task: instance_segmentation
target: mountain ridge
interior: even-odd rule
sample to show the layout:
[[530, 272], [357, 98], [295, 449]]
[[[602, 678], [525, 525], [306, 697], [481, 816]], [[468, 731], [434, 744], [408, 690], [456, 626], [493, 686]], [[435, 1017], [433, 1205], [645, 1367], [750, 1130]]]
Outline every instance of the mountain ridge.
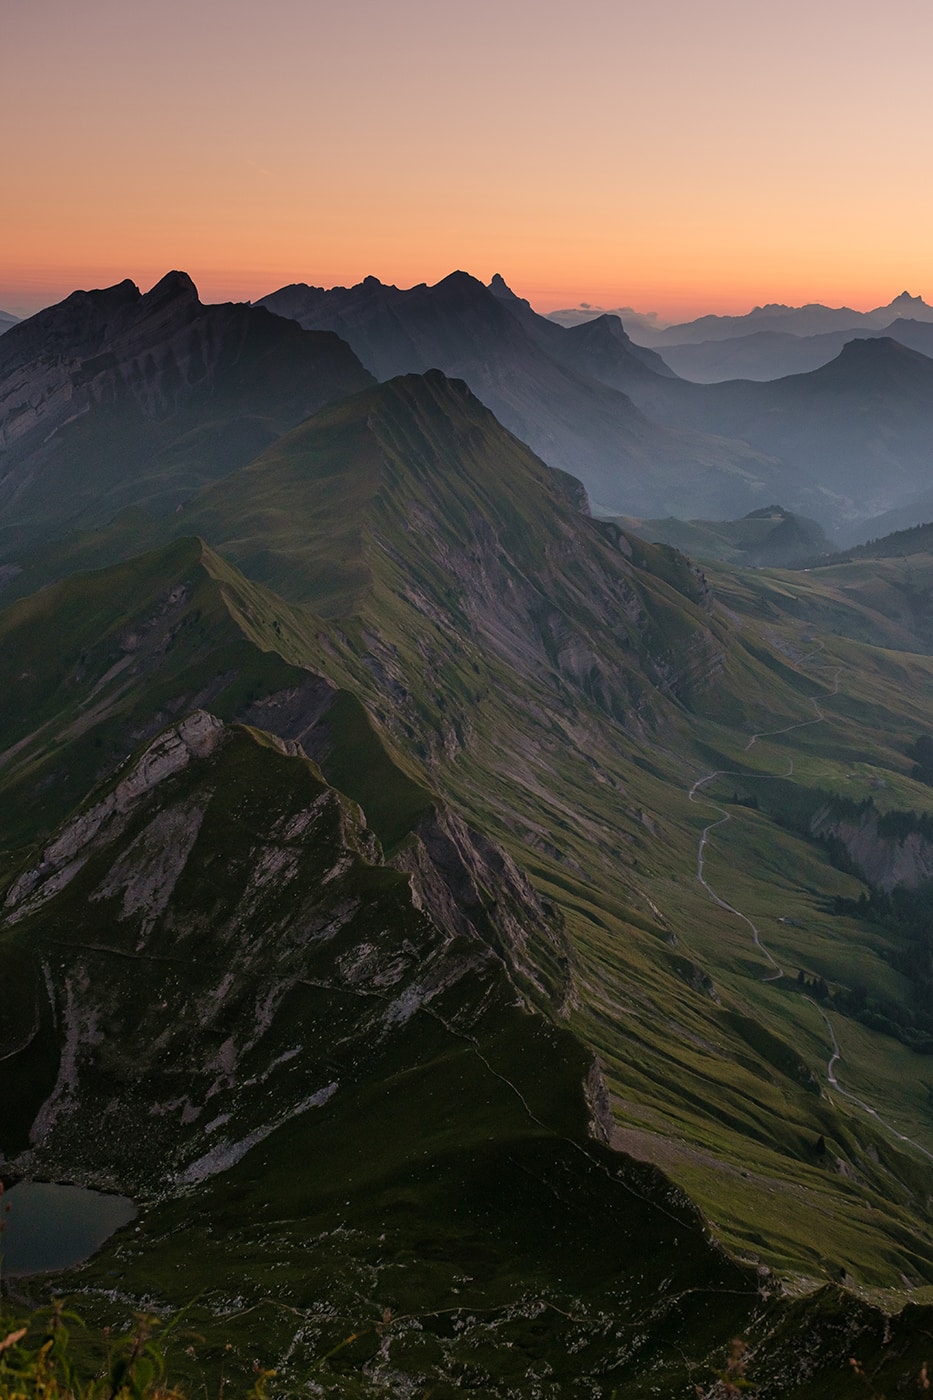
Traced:
[[[516, 299], [498, 297], [470, 274], [458, 271], [431, 288], [423, 284], [406, 291], [385, 287], [372, 277], [352, 288], [323, 289], [292, 286], [263, 298], [260, 304], [297, 318], [304, 326], [332, 329], [348, 340], [367, 367], [380, 379], [437, 367], [450, 377], [462, 378], [502, 423], [550, 464], [583, 480], [593, 504], [606, 513], [623, 502], [627, 513], [660, 514], [675, 497], [695, 503], [698, 514], [743, 495], [750, 508], [789, 491], [793, 470], [737, 441], [654, 422], [631, 398], [643, 379], [667, 381], [671, 372], [653, 374], [651, 365], [620, 341], [615, 366], [625, 359], [632, 374], [626, 392], [557, 361], [542, 339], [567, 335], [530, 311], [515, 315]], [[652, 510], [635, 508], [639, 501]]]
[[705, 384], [657, 380], [632, 386], [631, 394], [645, 411], [673, 425], [739, 438], [795, 467], [810, 486], [783, 497], [791, 508], [815, 518], [830, 532], [848, 532], [862, 519], [911, 500], [925, 482], [929, 435], [933, 428], [933, 360], [887, 337], [848, 340], [834, 360], [808, 372], [766, 382], [736, 380]]
[[[492, 1396], [536, 1394], [542, 1383], [687, 1397], [735, 1335], [749, 1338], [755, 1378], [779, 1396], [854, 1392], [853, 1354], [890, 1388], [926, 1346], [933, 1243], [929, 1198], [924, 949], [866, 915], [868, 892], [813, 814], [876, 810], [872, 841], [901, 830], [926, 796], [911, 754], [929, 725], [930, 650], [907, 610], [924, 599], [917, 565], [784, 572], [703, 566], [583, 512], [580, 482], [547, 466], [459, 381], [434, 369], [365, 385], [316, 410], [166, 514], [129, 513], [88, 537], [46, 547], [47, 588], [27, 564], [0, 612], [0, 881], [10, 921], [0, 937], [3, 1079], [15, 1108], [0, 1119], [7, 1162], [147, 1193], [140, 1228], [114, 1240], [78, 1280], [96, 1310], [114, 1308], [113, 1269], [129, 1308], [205, 1290], [190, 1318], [232, 1366], [277, 1352], [289, 1385], [305, 1386], [312, 1367], [334, 1394], [479, 1385]], [[518, 319], [463, 273], [442, 294], [526, 343]], [[900, 350], [883, 344], [850, 354], [841, 377], [864, 393], [864, 362], [905, 365]], [[162, 286], [145, 321], [194, 304], [181, 276]], [[75, 564], [113, 548], [131, 556], [96, 572], [73, 573]], [[765, 505], [746, 526], [781, 531], [787, 511]], [[686, 404], [697, 388], [657, 375], [647, 381]], [[910, 1295], [915, 1309], [888, 1322], [857, 1290], [894, 1310]], [[425, 310], [423, 344], [456, 324]], [[142, 398], [155, 405], [164, 379], [157, 363]], [[636, 1168], [608, 1140], [651, 1163]], [[220, 1337], [237, 1314], [230, 1354]]]
[[203, 307], [188, 275], [171, 272], [144, 295], [128, 280], [101, 292], [81, 292], [11, 329], [0, 344], [0, 507], [5, 515], [0, 550], [48, 536], [51, 529], [103, 523], [121, 507], [150, 499], [160, 510], [173, 509], [194, 487], [248, 460], [265, 444], [326, 401], [372, 382], [351, 351], [334, 336], [302, 332], [291, 322], [240, 304]]
[[913, 296], [905, 290], [886, 305], [862, 313], [849, 307], [831, 308], [816, 302], [799, 307], [776, 304], [757, 306], [744, 315], [706, 315], [691, 321], [667, 326], [651, 340], [650, 344], [689, 344], [701, 340], [722, 339], [752, 331], [776, 330], [801, 335], [810, 335], [839, 330], [852, 330], [860, 326], [881, 326], [907, 312], [913, 318], [921, 311], [927, 313], [922, 319], [933, 320], [933, 307], [927, 305], [921, 296]]

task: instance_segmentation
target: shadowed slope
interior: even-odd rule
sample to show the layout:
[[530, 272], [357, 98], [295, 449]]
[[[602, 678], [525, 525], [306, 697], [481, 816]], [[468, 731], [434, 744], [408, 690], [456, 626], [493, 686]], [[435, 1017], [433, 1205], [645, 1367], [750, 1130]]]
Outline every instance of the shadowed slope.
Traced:
[[[928, 485], [929, 446], [933, 429], [933, 360], [886, 337], [850, 340], [834, 360], [810, 372], [763, 383], [739, 380], [707, 385], [659, 381], [631, 390], [642, 408], [669, 423], [738, 437], [764, 452], [774, 453], [813, 484], [805, 491], [776, 498], [836, 529], [910, 501]], [[815, 488], [835, 495], [834, 505]]]
[[162, 512], [175, 508], [192, 490], [246, 462], [275, 437], [325, 403], [360, 389], [371, 380], [347, 346], [330, 334], [305, 332], [261, 309], [238, 304], [202, 306], [188, 276], [171, 272], [145, 296], [129, 281], [103, 291], [79, 292], [9, 331], [0, 344], [0, 551], [6, 558], [29, 542], [47, 539], [71, 527], [104, 524], [119, 508], [144, 506]]
[[[553, 356], [549, 333], [536, 324], [532, 335], [506, 302], [465, 272], [455, 272], [435, 286], [401, 290], [368, 278], [356, 287], [326, 290], [298, 284], [271, 294], [260, 303], [309, 327], [336, 330], [380, 379], [435, 368], [463, 380], [496, 417], [549, 464], [581, 478], [594, 505], [632, 514], [723, 513], [745, 499], [750, 508], [784, 496], [797, 481], [780, 463], [741, 444], [698, 433], [671, 430], [643, 415], [625, 394], [581, 371], [587, 356], [576, 357], [573, 369]], [[616, 344], [606, 374], [617, 375], [621, 361], [637, 352]], [[655, 377], [651, 368], [636, 360], [632, 385]], [[557, 326], [551, 328], [555, 337], [566, 334]]]

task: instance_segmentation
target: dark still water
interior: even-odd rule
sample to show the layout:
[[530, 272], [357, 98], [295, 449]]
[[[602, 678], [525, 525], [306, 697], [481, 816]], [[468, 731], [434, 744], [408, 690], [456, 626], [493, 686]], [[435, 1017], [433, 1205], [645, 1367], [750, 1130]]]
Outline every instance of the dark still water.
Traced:
[[64, 1269], [87, 1260], [119, 1227], [134, 1219], [137, 1212], [132, 1201], [122, 1196], [105, 1194], [74, 1186], [41, 1183], [19, 1182], [2, 1196], [6, 1227], [0, 1239], [3, 1275], [20, 1275]]

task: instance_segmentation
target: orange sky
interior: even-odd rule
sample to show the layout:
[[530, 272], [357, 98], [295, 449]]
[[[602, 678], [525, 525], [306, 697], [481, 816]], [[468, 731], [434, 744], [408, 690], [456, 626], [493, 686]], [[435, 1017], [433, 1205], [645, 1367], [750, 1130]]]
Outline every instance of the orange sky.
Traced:
[[165, 0], [157, 7], [138, 0], [17, 0], [0, 15], [0, 127], [5, 133], [0, 179], [0, 308], [24, 315], [80, 286], [106, 285], [127, 276], [146, 288], [172, 266], [191, 272], [205, 300], [256, 297], [288, 281], [351, 283], [370, 273], [404, 286], [463, 268], [486, 280], [497, 270], [540, 310], [586, 302], [659, 311], [670, 320], [775, 301], [875, 306], [905, 289], [933, 300], [933, 181], [930, 176], [932, 6], [919, 0], [669, 0], [662, 6], [637, 0], [474, 0], [457, 6], [429, 0]]

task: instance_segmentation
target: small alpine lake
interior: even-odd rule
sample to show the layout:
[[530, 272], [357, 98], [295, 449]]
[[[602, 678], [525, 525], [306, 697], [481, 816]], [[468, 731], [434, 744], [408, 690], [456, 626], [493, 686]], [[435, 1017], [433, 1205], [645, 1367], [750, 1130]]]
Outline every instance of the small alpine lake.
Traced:
[[79, 1186], [22, 1181], [7, 1190], [0, 1199], [5, 1228], [0, 1239], [3, 1275], [23, 1275], [67, 1269], [85, 1261], [119, 1228], [134, 1219], [137, 1213], [134, 1203], [126, 1197], [98, 1192]]

